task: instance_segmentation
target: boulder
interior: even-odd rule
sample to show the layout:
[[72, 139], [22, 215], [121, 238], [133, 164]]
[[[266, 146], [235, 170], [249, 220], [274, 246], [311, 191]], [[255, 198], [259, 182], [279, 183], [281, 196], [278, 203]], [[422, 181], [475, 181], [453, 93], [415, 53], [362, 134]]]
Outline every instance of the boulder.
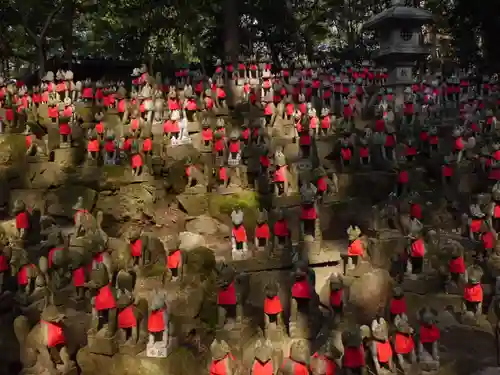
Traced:
[[23, 162], [25, 158], [26, 148], [26, 139], [24, 135], [20, 134], [0, 134], [0, 164], [10, 164], [19, 162]]
[[374, 317], [385, 309], [391, 296], [392, 280], [387, 270], [377, 269], [363, 275], [352, 283], [349, 289], [349, 306], [352, 306], [356, 315], [358, 321], [363, 324], [369, 324]]
[[46, 198], [48, 202], [48, 212], [50, 215], [62, 217], [73, 218], [74, 214], [73, 206], [77, 201], [78, 197], [83, 197], [83, 200], [86, 210], [91, 211], [97, 199], [97, 191], [82, 186], [66, 185], [49, 192]]
[[211, 217], [207, 215], [201, 215], [190, 220], [186, 222], [186, 230], [189, 232], [195, 233], [203, 235], [213, 235], [218, 231], [219, 225], [218, 221]]
[[188, 232], [182, 232], [179, 234], [180, 248], [187, 251], [189, 251], [195, 249], [199, 247], [204, 247], [205, 245], [205, 239], [199, 234]]
[[209, 208], [209, 203], [207, 198], [207, 194], [191, 195], [193, 194], [181, 194], [177, 196], [177, 201], [179, 205], [188, 215], [192, 216], [196, 216], [201, 215], [207, 212]]
[[66, 175], [59, 165], [51, 162], [42, 162], [38, 163], [30, 163], [23, 166], [22, 172], [20, 175], [14, 176], [15, 178], [10, 185], [19, 185], [20, 187], [34, 189], [45, 189], [60, 186], [66, 182]]
[[112, 219], [119, 222], [134, 221], [140, 221], [144, 216], [151, 217], [153, 212], [152, 207], [155, 199], [154, 192], [154, 187], [147, 183], [126, 185], [115, 191], [108, 191], [100, 192], [98, 196], [95, 208], [104, 212], [105, 219]]

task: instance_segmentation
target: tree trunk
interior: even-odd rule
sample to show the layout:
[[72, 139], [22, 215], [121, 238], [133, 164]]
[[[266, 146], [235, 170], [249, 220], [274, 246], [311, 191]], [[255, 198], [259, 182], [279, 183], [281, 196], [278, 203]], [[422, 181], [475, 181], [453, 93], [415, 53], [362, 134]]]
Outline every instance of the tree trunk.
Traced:
[[64, 54], [63, 60], [68, 64], [68, 69], [72, 69], [73, 45], [73, 32], [74, 26], [75, 10], [76, 10], [74, 1], [71, 1], [67, 8], [67, 13], [68, 26], [66, 32], [63, 36]]
[[38, 74], [40, 81], [45, 74], [45, 68], [46, 58], [45, 49], [42, 41], [40, 40], [37, 44], [36, 49], [37, 47], [37, 56], [39, 68], [38, 73]]
[[[224, 5], [225, 6], [224, 10], [225, 22], [224, 49], [226, 57], [235, 66], [237, 63], [239, 52], [239, 11], [237, 1], [239, 0], [225, 0]], [[229, 80], [229, 104], [234, 106], [236, 95], [236, 87], [233, 80]]]

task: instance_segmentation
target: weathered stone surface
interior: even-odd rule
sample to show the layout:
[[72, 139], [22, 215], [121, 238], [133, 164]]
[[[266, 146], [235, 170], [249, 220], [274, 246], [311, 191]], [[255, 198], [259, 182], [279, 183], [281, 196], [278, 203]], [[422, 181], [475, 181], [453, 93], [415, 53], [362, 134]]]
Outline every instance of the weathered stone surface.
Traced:
[[206, 194], [195, 195], [187, 194], [182, 194], [177, 196], [177, 200], [180, 206], [188, 215], [192, 216], [196, 216], [201, 215], [207, 212], [209, 207], [209, 202], [208, 198]]
[[169, 146], [167, 149], [167, 157], [172, 159], [175, 160], [183, 160], [187, 158], [187, 157], [196, 158], [199, 156], [199, 152], [191, 145], [181, 145], [179, 146], [174, 146], [176, 147]]
[[214, 234], [218, 231], [219, 225], [218, 221], [209, 216], [205, 215], [202, 215], [189, 220], [186, 223], [186, 230], [189, 232], [195, 233], [203, 235], [210, 235]]
[[129, 221], [136, 221], [140, 220], [146, 216], [152, 216], [152, 207], [155, 199], [154, 194], [154, 188], [149, 184], [141, 183], [124, 186], [115, 191], [107, 191], [99, 193], [95, 208], [102, 211], [106, 217], [122, 222]]
[[[31, 163], [16, 167], [16, 170], [9, 173], [9, 180], [11, 186], [15, 187], [37, 189], [45, 189], [62, 185], [66, 180], [66, 175], [58, 164], [50, 162], [41, 162], [39, 163]], [[11, 173], [13, 172], [18, 172], [15, 174]]]
[[387, 270], [377, 269], [373, 271], [365, 274], [353, 282], [349, 290], [349, 305], [353, 307], [359, 322], [367, 324], [379, 313], [384, 309], [388, 302], [390, 297], [392, 285], [392, 280]]
[[41, 189], [14, 189], [10, 191], [10, 200], [9, 207], [13, 207], [13, 203], [18, 199], [23, 200], [27, 207], [32, 208], [42, 209], [43, 207], [44, 200], [46, 197], [46, 192]]
[[54, 155], [54, 162], [62, 168], [73, 167], [79, 164], [83, 160], [84, 154], [83, 149], [78, 148], [74, 147], [68, 148], [59, 148], [52, 151]]
[[85, 207], [89, 212], [93, 207], [97, 197], [97, 191], [85, 187], [72, 185], [66, 185], [48, 193], [46, 198], [48, 202], [48, 214], [56, 216], [61, 216], [69, 218], [73, 218], [74, 214], [73, 206], [77, 201], [78, 197], [83, 197]]
[[203, 236], [199, 234], [188, 232], [182, 232], [179, 234], [180, 248], [187, 251], [195, 249], [199, 247], [204, 247], [206, 243], [205, 244], [205, 240]]
[[21, 134], [0, 134], [0, 164], [9, 164], [17, 162], [22, 162], [25, 157], [26, 149], [25, 136]]

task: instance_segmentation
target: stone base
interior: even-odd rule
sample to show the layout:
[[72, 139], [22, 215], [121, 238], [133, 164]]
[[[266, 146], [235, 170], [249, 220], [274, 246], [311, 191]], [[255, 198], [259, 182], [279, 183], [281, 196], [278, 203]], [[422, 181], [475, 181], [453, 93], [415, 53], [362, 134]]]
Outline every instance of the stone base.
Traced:
[[315, 338], [317, 333], [317, 329], [319, 322], [315, 322], [311, 317], [300, 317], [295, 321], [289, 323], [289, 330], [290, 338], [295, 339], [306, 339], [311, 340]]
[[130, 355], [134, 356], [138, 354], [146, 349], [146, 344], [143, 340], [143, 342], [138, 342], [138, 343], [134, 345], [130, 344], [124, 344], [119, 346], [119, 353], [122, 354]]
[[409, 276], [405, 275], [402, 285], [401, 285], [404, 291], [407, 292], [419, 294], [425, 294], [429, 293], [438, 292], [440, 288], [442, 289], [441, 283], [438, 276], [423, 274], [418, 275], [413, 275]]
[[281, 344], [286, 336], [286, 332], [285, 327], [284, 327], [280, 325], [270, 324], [268, 328], [264, 330], [264, 334], [265, 338], [276, 344]]
[[109, 337], [104, 337], [97, 334], [92, 334], [88, 333], [88, 347], [90, 352], [95, 354], [99, 354], [108, 356], [112, 356], [118, 352], [118, 348], [116, 338], [115, 336]]
[[147, 357], [156, 358], [166, 358], [168, 354], [171, 347], [166, 331], [164, 331], [162, 340], [160, 341], [154, 342], [152, 337], [150, 337], [150, 341], [147, 344], [146, 349], [146, 353]]
[[372, 265], [367, 261], [360, 259], [358, 260], [358, 264], [353, 267], [355, 268], [348, 268], [347, 260], [345, 258], [344, 262], [345, 268], [345, 273], [344, 271], [345, 276], [352, 277], [360, 277], [366, 273], [371, 272], [372, 268]]
[[67, 303], [68, 308], [71, 308], [78, 311], [86, 311], [90, 312], [89, 303], [84, 299], [68, 298]]

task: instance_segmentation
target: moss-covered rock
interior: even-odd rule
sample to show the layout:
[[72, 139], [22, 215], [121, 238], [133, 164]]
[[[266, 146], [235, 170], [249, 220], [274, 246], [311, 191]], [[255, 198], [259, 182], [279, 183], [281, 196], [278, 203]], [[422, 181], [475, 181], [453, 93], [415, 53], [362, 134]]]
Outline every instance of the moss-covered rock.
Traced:
[[11, 164], [19, 162], [23, 162], [25, 160], [26, 146], [26, 139], [24, 135], [20, 134], [2, 134], [0, 137], [0, 164]]

